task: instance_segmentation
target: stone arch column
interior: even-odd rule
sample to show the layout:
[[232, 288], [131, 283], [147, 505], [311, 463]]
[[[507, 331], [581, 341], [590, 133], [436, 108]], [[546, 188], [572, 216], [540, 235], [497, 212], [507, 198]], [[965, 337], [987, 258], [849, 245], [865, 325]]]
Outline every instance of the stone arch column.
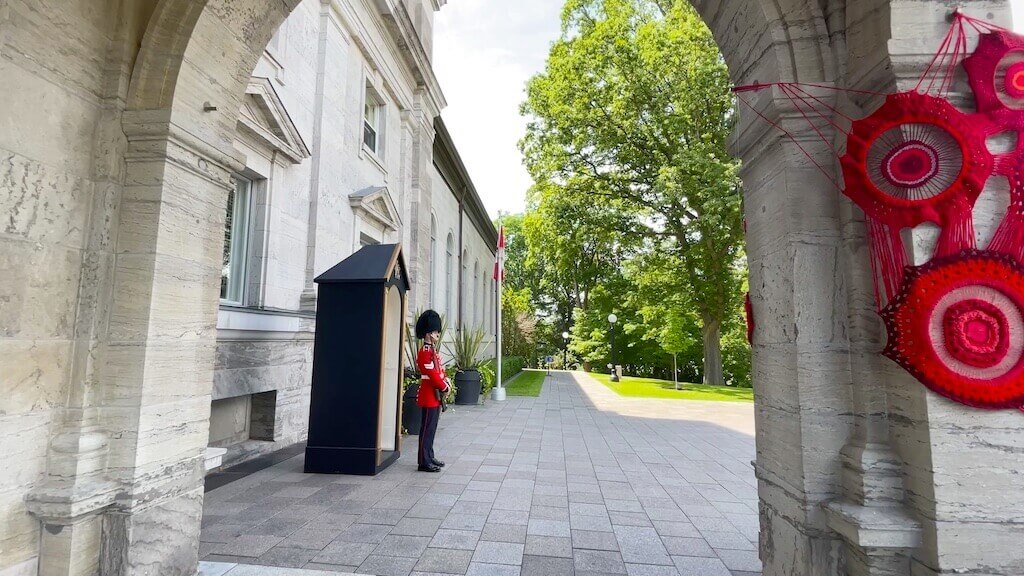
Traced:
[[[757, 457], [755, 468], [759, 486], [761, 526], [760, 553], [765, 575], [815, 575], [840, 574], [837, 536], [827, 526], [821, 505], [838, 495], [839, 453], [849, 433], [848, 393], [849, 371], [845, 313], [845, 274], [838, 262], [842, 246], [841, 200], [833, 184], [804, 155], [794, 143], [753, 114], [741, 109], [740, 120], [731, 142], [732, 152], [743, 161], [742, 171], [751, 295], [758, 327], [753, 346]], [[732, 2], [708, 0], [693, 2], [718, 41], [735, 84], [793, 81], [832, 83], [836, 81], [836, 47], [828, 18], [819, 1], [784, 1]], [[781, 92], [769, 88], [752, 95], [752, 102], [765, 116], [785, 127], [823, 166], [831, 165], [830, 152]]]
[[110, 432], [108, 474], [121, 488], [104, 518], [101, 574], [151, 574], [191, 576], [195, 574], [202, 509], [204, 451], [207, 446], [225, 209], [232, 174], [245, 165], [232, 146], [241, 101], [250, 73], [271, 36], [299, 0], [164, 0], [158, 5], [146, 31], [133, 73], [122, 123], [127, 142], [124, 192], [118, 216], [109, 330], [104, 344], [103, 387]]

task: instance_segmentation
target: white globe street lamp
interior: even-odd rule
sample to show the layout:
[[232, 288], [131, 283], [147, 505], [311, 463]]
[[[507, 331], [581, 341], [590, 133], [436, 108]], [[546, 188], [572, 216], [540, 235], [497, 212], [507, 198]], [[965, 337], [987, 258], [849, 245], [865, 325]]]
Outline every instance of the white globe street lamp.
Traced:
[[613, 382], [619, 382], [618, 373], [616, 368], [615, 347], [615, 324], [618, 318], [614, 313], [608, 315], [608, 320], [610, 325], [611, 341], [611, 373], [610, 380]]
[[567, 342], [569, 337], [569, 333], [567, 331], [563, 331], [562, 335], [563, 339], [563, 369], [566, 370], [568, 369], [567, 360]]

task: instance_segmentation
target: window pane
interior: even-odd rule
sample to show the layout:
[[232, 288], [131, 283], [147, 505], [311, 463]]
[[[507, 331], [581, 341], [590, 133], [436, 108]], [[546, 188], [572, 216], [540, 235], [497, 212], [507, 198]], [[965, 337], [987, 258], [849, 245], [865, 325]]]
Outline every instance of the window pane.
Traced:
[[367, 122], [364, 122], [364, 131], [363, 142], [368, 148], [374, 152], [377, 152], [376, 145], [377, 137], [375, 129]]
[[224, 299], [228, 298], [229, 287], [231, 274], [230, 266], [231, 264], [231, 251], [232, 223], [235, 199], [235, 190], [229, 192], [227, 207], [224, 235], [224, 242], [222, 262], [222, 272], [220, 298]]
[[229, 193], [225, 227], [225, 243], [223, 255], [221, 298], [230, 303], [241, 304], [243, 299], [246, 263], [247, 259], [249, 212], [251, 189], [251, 181], [237, 176], [235, 190]]

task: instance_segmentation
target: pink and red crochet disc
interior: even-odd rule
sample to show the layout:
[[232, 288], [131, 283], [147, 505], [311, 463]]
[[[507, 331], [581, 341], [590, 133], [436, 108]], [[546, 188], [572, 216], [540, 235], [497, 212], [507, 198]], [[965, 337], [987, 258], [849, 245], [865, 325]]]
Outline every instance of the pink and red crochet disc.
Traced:
[[982, 251], [968, 251], [956, 256], [935, 259], [921, 266], [909, 269], [905, 277], [903, 288], [882, 312], [888, 334], [888, 342], [883, 354], [896, 362], [935, 392], [962, 403], [983, 408], [1024, 407], [1024, 268], [1012, 258], [1001, 254]]

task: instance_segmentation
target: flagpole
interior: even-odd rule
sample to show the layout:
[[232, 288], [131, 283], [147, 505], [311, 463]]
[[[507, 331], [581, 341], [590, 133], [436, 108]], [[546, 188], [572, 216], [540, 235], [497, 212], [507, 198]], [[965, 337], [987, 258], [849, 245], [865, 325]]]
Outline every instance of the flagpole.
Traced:
[[496, 334], [496, 385], [492, 391], [492, 399], [496, 401], [502, 401], [506, 399], [506, 392], [503, 386], [502, 372], [502, 288], [504, 273], [504, 235], [503, 226], [499, 221], [499, 243], [497, 248], [495, 277], [496, 287], [496, 301], [497, 305], [496, 310], [497, 323]]

